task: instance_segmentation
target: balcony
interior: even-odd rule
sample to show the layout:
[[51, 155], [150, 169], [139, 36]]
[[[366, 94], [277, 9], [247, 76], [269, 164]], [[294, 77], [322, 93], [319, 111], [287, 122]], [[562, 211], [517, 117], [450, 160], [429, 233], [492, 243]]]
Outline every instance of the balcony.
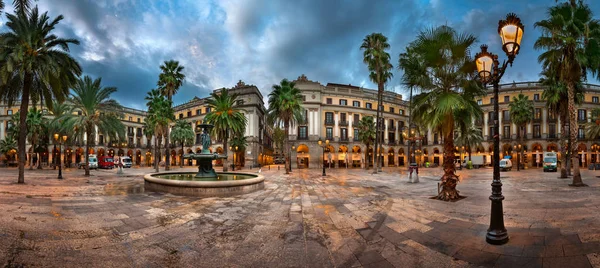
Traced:
[[551, 134], [548, 134], [548, 139], [558, 139], [558, 138], [557, 134], [553, 133], [549, 133]]
[[342, 137], [338, 140], [341, 142], [348, 142], [349, 140], [349, 138], [347, 137]]
[[334, 121], [332, 120], [325, 120], [324, 123], [326, 126], [332, 126], [334, 125]]
[[388, 144], [388, 146], [394, 146], [399, 145], [395, 142], [397, 141], [389, 141]]
[[502, 121], [503, 124], [510, 124], [511, 122], [510, 118], [503, 118]]
[[577, 118], [578, 123], [582, 124], [580, 123], [586, 123], [587, 122], [587, 118]]
[[355, 126], [358, 126], [359, 122], [359, 120], [353, 120], [353, 124], [352, 122], [353, 126], [357, 127]]
[[490, 118], [487, 120], [488, 124], [489, 125], [493, 125], [494, 123], [494, 119]]
[[389, 131], [395, 132], [396, 130], [395, 126], [393, 125], [389, 125], [387, 129]]
[[557, 121], [557, 119], [555, 118], [549, 118], [551, 117], [547, 118], [548, 123], [556, 123]]
[[133, 143], [128, 143], [128, 148], [135, 148], [135, 144]]
[[141, 143], [137, 143], [136, 146], [136, 148], [142, 148], [142, 144]]
[[134, 136], [134, 132], [129, 132], [128, 131], [127, 136]]
[[308, 136], [299, 136], [298, 135], [297, 140], [308, 140]]
[[585, 135], [583, 134], [578, 134], [577, 137], [578, 140], [585, 140]]
[[340, 126], [348, 126], [348, 121], [339, 121], [338, 124]]
[[353, 140], [354, 141], [358, 142], [359, 141], [360, 141], [358, 137], [354, 137]]
[[475, 120], [474, 124], [477, 126], [482, 126], [483, 124], [483, 120]]

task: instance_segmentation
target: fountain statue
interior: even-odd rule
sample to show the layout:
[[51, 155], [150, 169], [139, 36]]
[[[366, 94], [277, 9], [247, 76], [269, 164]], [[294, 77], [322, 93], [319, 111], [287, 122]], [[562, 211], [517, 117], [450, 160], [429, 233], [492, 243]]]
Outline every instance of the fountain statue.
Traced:
[[217, 178], [217, 175], [212, 165], [213, 160], [226, 158], [227, 156], [214, 153], [210, 153], [209, 148], [211, 144], [211, 141], [209, 133], [212, 129], [214, 125], [206, 124], [202, 124], [197, 126], [202, 129], [201, 140], [202, 148], [202, 152], [198, 153], [187, 154], [182, 157], [185, 159], [192, 159], [197, 161], [198, 167], [198, 173], [194, 176], [197, 178]]

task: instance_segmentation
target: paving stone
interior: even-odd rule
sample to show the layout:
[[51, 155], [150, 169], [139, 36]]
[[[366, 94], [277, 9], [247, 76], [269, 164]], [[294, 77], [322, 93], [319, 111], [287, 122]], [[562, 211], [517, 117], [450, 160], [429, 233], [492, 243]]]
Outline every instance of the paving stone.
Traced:
[[477, 265], [486, 266], [494, 266], [500, 255], [500, 254], [486, 252], [465, 247], [460, 249], [453, 257], [457, 259], [466, 261]]
[[498, 259], [494, 266], [495, 267], [520, 267], [535, 268], [539, 268], [543, 267], [543, 259], [541, 258], [537, 258], [523, 257], [513, 256], [501, 255]]
[[543, 258], [543, 267], [546, 268], [587, 268], [592, 267], [587, 257], [585, 256], [571, 256], [573, 257], [553, 258]]

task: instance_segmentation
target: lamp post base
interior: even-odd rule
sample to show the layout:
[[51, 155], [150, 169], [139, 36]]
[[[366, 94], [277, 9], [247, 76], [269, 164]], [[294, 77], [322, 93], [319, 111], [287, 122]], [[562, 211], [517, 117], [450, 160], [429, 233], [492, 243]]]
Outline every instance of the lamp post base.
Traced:
[[509, 239], [508, 234], [506, 230], [488, 230], [487, 234], [486, 235], [486, 242], [490, 244], [497, 245], [502, 245], [508, 242]]

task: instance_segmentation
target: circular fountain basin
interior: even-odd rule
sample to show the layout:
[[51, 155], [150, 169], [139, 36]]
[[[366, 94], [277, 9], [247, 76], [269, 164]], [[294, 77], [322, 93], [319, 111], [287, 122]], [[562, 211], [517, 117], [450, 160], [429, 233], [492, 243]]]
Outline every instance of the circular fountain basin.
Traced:
[[259, 190], [264, 189], [264, 176], [250, 173], [226, 172], [217, 173], [217, 178], [195, 178], [196, 172], [162, 172], [158, 173], [145, 174], [144, 179], [145, 191], [167, 192], [177, 195], [206, 197], [215, 196], [229, 196], [253, 192]]

